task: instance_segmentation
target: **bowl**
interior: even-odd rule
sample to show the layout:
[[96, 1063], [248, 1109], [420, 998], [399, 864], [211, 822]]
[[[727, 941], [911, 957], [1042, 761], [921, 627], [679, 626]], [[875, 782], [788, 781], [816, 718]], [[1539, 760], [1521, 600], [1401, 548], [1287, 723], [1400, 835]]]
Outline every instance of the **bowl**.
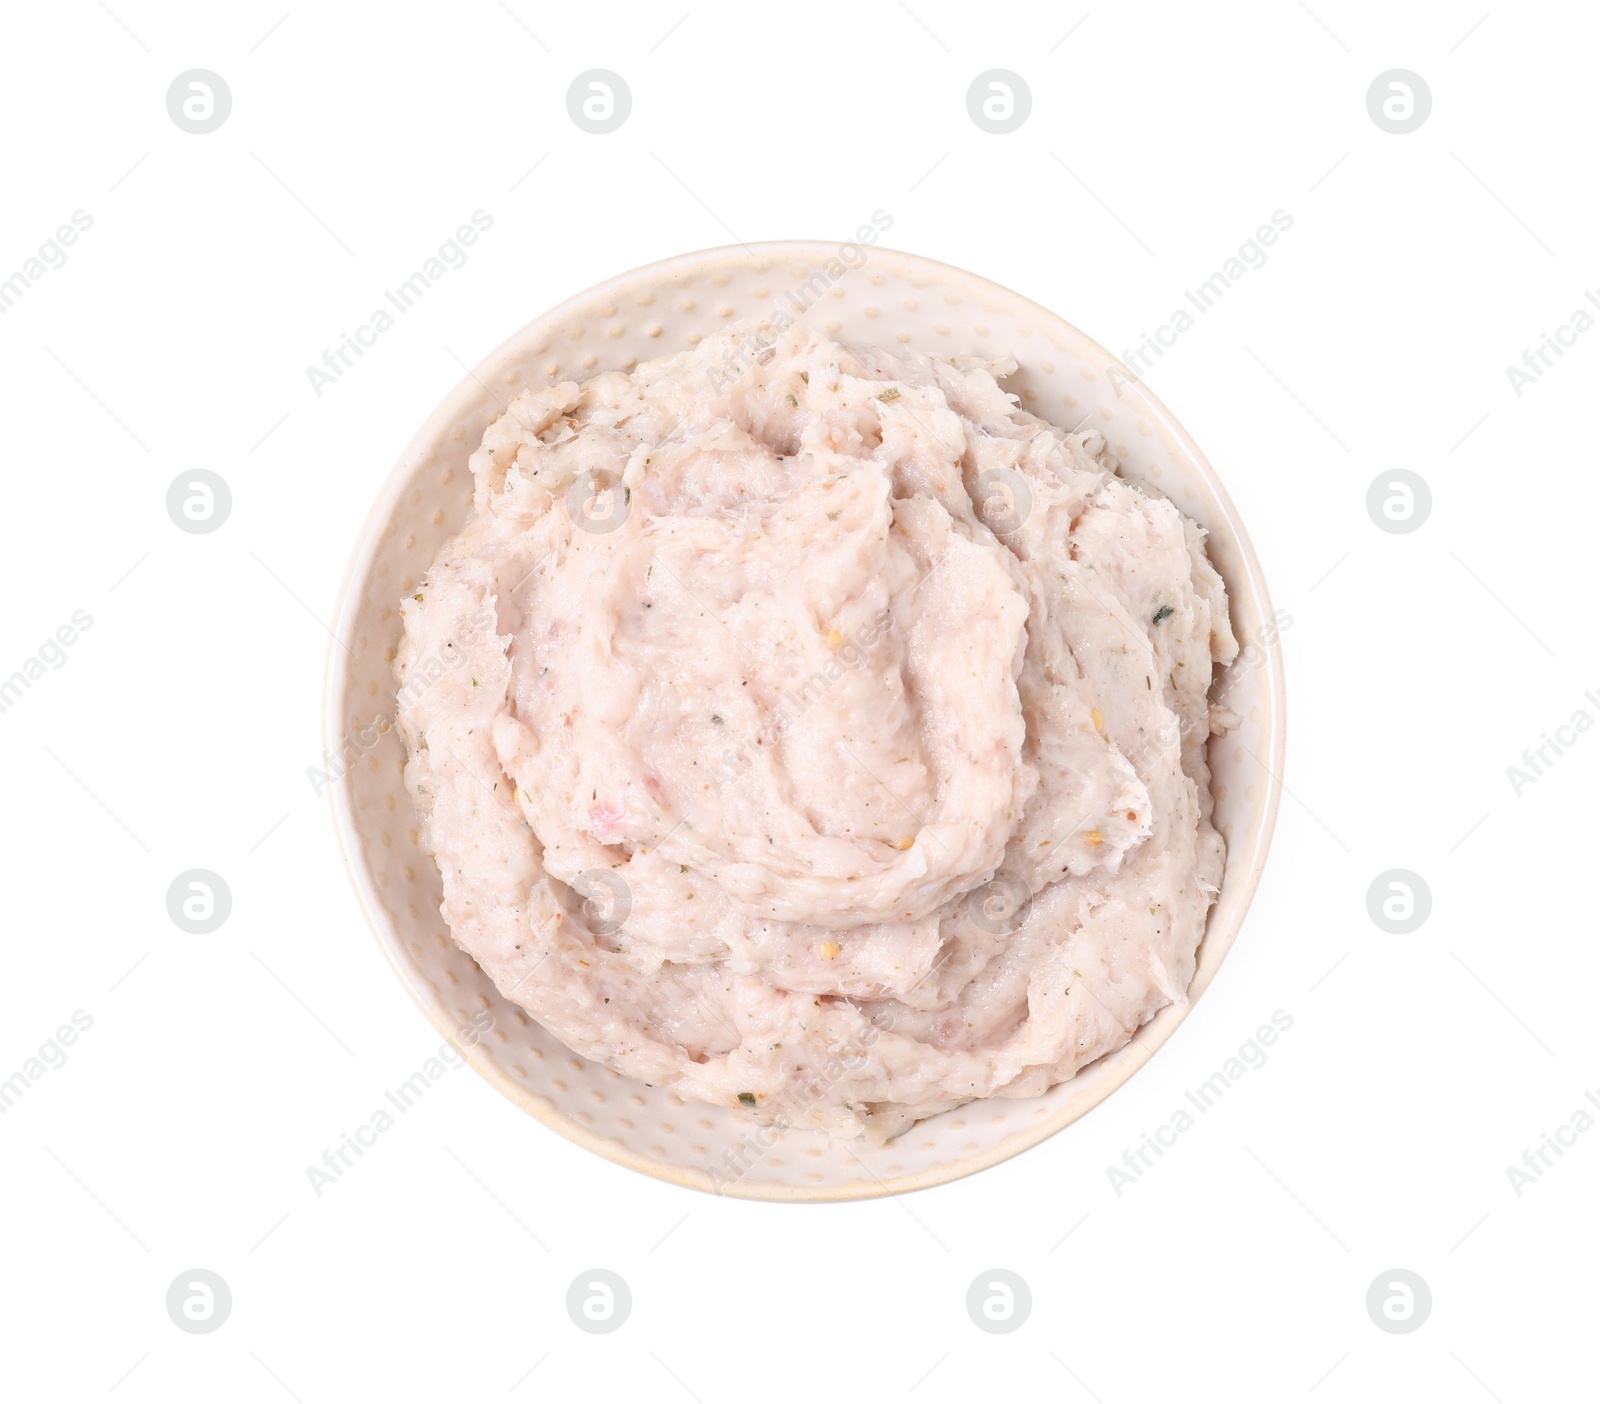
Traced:
[[[768, 1201], [836, 1201], [894, 1194], [947, 1182], [1005, 1160], [1061, 1130], [1110, 1095], [1152, 1057], [1213, 979], [1243, 920], [1263, 867], [1278, 807], [1284, 738], [1284, 687], [1267, 588], [1239, 516], [1200, 450], [1165, 408], [1110, 354], [1060, 317], [1010, 290], [944, 263], [863, 243], [779, 242], [717, 249], [675, 257], [616, 277], [537, 317], [486, 357], [427, 418], [384, 483], [348, 567], [329, 655], [324, 715], [334, 827], [362, 909], [395, 972], [434, 1027], [505, 1097], [558, 1133], [613, 1162], [684, 1187]], [[882, 1147], [835, 1143], [819, 1132], [761, 1127], [740, 1111], [688, 1102], [576, 1056], [499, 992], [451, 937], [439, 911], [441, 883], [401, 777], [405, 752], [393, 724], [393, 660], [401, 629], [399, 605], [467, 515], [473, 485], [466, 461], [488, 424], [519, 389], [619, 368], [685, 349], [732, 322], [770, 319], [803, 312], [831, 335], [949, 355], [1014, 356], [1020, 368], [1005, 382], [1028, 410], [1066, 428], [1097, 427], [1122, 463], [1121, 474], [1160, 490], [1209, 531], [1209, 556], [1226, 582], [1242, 657], [1216, 686], [1241, 719], [1237, 730], [1211, 741], [1216, 825], [1228, 843], [1225, 873], [1205, 933], [1187, 1003], [1164, 1008], [1128, 1043], [1040, 1097], [976, 1101], [921, 1122]]]

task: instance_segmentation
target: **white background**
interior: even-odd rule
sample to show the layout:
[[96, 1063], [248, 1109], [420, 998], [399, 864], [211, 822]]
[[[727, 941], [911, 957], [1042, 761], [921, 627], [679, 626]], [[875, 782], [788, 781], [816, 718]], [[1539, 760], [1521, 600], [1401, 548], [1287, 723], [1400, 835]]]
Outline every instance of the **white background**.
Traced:
[[[1351, 1400], [1593, 1398], [1597, 1128], [1518, 1197], [1506, 1171], [1598, 1089], [1592, 732], [1518, 798], [1505, 771], [1597, 689], [1593, 413], [1599, 329], [1517, 397], [1505, 371], [1597, 289], [1595, 20], [1578, 5], [1283, 3], [1184, 5], [750, 4], [654, 4], [305, 7], [72, 0], [7, 11], [5, 278], [79, 208], [94, 226], [0, 318], [8, 492], [1, 676], [82, 608], [94, 624], [0, 720], [5, 775], [7, 977], [0, 985], [0, 1079], [13, 1074], [79, 1008], [93, 1027], [0, 1118], [5, 1214], [0, 1393], [20, 1399], [646, 1398], [969, 1398]], [[1147, 377], [1215, 463], [1247, 523], [1288, 628], [1289, 788], [1263, 886], [1216, 984], [1150, 1066], [1091, 1116], [1006, 1166], [906, 1199], [807, 1208], [718, 1201], [628, 1173], [571, 1146], [459, 1071], [319, 1199], [305, 1172], [437, 1046], [358, 916], [307, 768], [317, 763], [325, 628], [359, 523], [397, 451], [469, 364], [542, 309], [626, 267], [735, 239], [845, 238], [877, 208], [894, 217], [885, 243], [964, 266], [1039, 299], [1118, 352], [1134, 345], [1280, 208], [1294, 226]], [[305, 371], [478, 208], [494, 220], [469, 257], [319, 399]], [[1119, 1197], [1106, 1172], [1279, 1008], [1294, 1026], [1220, 1104]], [[568, 1282], [592, 1266], [627, 1278], [634, 1314], [615, 1335], [580, 1334], [563, 1308]], [[965, 1314], [967, 1284], [993, 1266], [1025, 1276], [1034, 1313], [1013, 1335], [981, 1334]], [[202, 466], [231, 484], [233, 515], [215, 535], [184, 535], [165, 515], [167, 484]], [[225, 876], [235, 908], [215, 935], [185, 935], [166, 916], [167, 885], [194, 866]], [[585, 135], [566, 116], [567, 85], [593, 66], [623, 74], [635, 106], [615, 135]], [[232, 1316], [214, 1335], [180, 1333], [163, 1306], [170, 1281], [203, 1266], [231, 1284]], [[993, 137], [967, 117], [967, 85], [995, 66], [1023, 74], [1035, 103], [1020, 131]], [[1426, 878], [1434, 910], [1414, 935], [1388, 936], [1367, 917], [1367, 885], [1395, 866]], [[1433, 514], [1415, 534], [1384, 534], [1365, 512], [1368, 483], [1403, 466], [1431, 484]], [[1432, 1317], [1412, 1335], [1379, 1332], [1364, 1307], [1374, 1277], [1403, 1266], [1431, 1284]], [[234, 110], [211, 135], [181, 132], [164, 107], [173, 77], [202, 66], [227, 79]], [[1433, 114], [1409, 136], [1381, 132], [1365, 110], [1372, 79], [1399, 66], [1426, 78]]]

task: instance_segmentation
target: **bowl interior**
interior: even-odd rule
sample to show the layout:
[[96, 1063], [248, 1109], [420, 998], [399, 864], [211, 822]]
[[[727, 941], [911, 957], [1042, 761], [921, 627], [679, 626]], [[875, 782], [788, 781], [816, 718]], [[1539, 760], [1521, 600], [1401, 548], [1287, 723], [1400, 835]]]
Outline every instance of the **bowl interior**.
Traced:
[[1066, 428], [1098, 427], [1122, 462], [1122, 475], [1152, 484], [1208, 530], [1210, 556], [1226, 583], [1243, 654], [1218, 689], [1242, 723], [1211, 744], [1217, 826], [1229, 844], [1221, 897], [1211, 913], [1189, 999], [1205, 989], [1229, 947], [1256, 885], [1275, 817], [1283, 735], [1281, 660], [1270, 629], [1271, 609], [1256, 560], [1230, 502], [1202, 455], [1168, 413], [1099, 346], [1046, 309], [974, 275], [906, 253], [818, 243], [783, 243], [692, 254], [625, 274], [537, 318], [491, 354], [442, 403], [415, 437], [386, 483], [350, 567], [337, 625], [350, 650], [331, 648], [326, 710], [327, 744], [339, 777], [330, 792], [347, 863], [369, 921], [397, 972], [437, 1029], [448, 1038], [493, 1016], [489, 1030], [462, 1050], [476, 1069], [517, 1104], [564, 1135], [619, 1163], [689, 1187], [764, 1199], [854, 1199], [941, 1183], [1005, 1159], [1073, 1121], [1133, 1074], [1185, 1016], [1187, 1005], [1165, 1008], [1127, 1045], [1041, 1097], [976, 1102], [918, 1124], [885, 1148], [836, 1145], [819, 1133], [762, 1128], [735, 1111], [689, 1103], [577, 1057], [498, 993], [472, 960], [454, 944], [439, 912], [440, 880], [434, 862], [418, 845], [418, 821], [402, 781], [403, 748], [393, 727], [393, 661], [400, 632], [399, 604], [466, 516], [473, 486], [465, 463], [488, 424], [520, 389], [615, 369], [686, 348], [734, 321], [805, 315], [832, 335], [949, 355], [1015, 356], [1020, 369], [1005, 382], [1029, 410]]

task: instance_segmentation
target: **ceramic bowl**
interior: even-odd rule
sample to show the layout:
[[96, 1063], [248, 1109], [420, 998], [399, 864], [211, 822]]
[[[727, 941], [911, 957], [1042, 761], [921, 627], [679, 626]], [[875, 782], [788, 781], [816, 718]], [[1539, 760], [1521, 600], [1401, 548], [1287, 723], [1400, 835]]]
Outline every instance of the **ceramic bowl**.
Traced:
[[[1147, 1062], [1212, 980], [1237, 933], [1258, 882], [1276, 816], [1284, 739], [1284, 690], [1266, 585], [1238, 514], [1203, 454], [1163, 406], [1106, 351], [1056, 314], [990, 281], [926, 258], [876, 247], [786, 242], [718, 249], [673, 258], [614, 278], [537, 317], [484, 359], [427, 418], [382, 487], [348, 569], [329, 661], [325, 709], [327, 745], [343, 773], [330, 790], [335, 825], [360, 903], [394, 971], [436, 1029], [450, 1039], [494, 1016], [488, 1033], [462, 1049], [472, 1066], [511, 1101], [555, 1131], [614, 1162], [686, 1187], [772, 1201], [851, 1200], [927, 1187], [981, 1170], [1039, 1143], [1102, 1101]], [[577, 1057], [498, 993], [473, 960], [454, 944], [439, 912], [440, 880], [433, 859], [418, 846], [418, 820], [402, 781], [403, 748], [392, 725], [393, 661], [401, 626], [398, 605], [467, 515], [472, 485], [466, 462], [488, 424], [519, 389], [621, 368], [687, 348], [734, 321], [772, 319], [779, 308], [804, 312], [831, 335], [949, 355], [1012, 353], [1020, 369], [1005, 382], [1027, 409], [1064, 427], [1102, 430], [1129, 477], [1157, 488], [1209, 531], [1209, 555], [1228, 587], [1236, 634], [1247, 650], [1226, 681], [1228, 705], [1242, 717], [1238, 730], [1211, 742], [1217, 826], [1227, 841], [1227, 867], [1200, 951], [1187, 1005], [1166, 1007], [1127, 1044], [1039, 1098], [976, 1101], [921, 1123], [880, 1149], [833, 1143], [819, 1132], [764, 1129], [737, 1111], [691, 1103]]]

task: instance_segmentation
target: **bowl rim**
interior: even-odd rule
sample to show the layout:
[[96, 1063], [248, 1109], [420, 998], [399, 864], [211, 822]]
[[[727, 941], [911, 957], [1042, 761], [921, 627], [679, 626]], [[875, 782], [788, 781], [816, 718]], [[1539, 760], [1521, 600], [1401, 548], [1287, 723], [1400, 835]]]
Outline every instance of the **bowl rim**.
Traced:
[[[1281, 647], [1275, 637], [1265, 648], [1264, 725], [1272, 764], [1245, 866], [1210, 911], [1199, 951], [1215, 954], [1206, 970], [1198, 963], [1184, 1003], [1167, 1005], [1097, 1064], [1116, 1059], [1088, 1088], [1034, 1124], [1012, 1133], [989, 1148], [923, 1171], [832, 1185], [797, 1185], [740, 1178], [728, 1185], [699, 1170], [656, 1160], [587, 1129], [505, 1072], [470, 1040], [460, 1040], [458, 1023], [407, 955], [365, 866], [345, 772], [326, 788], [340, 856], [367, 925], [391, 968], [427, 1020], [486, 1081], [531, 1116], [569, 1141], [617, 1165], [677, 1186], [721, 1196], [768, 1202], [844, 1202], [896, 1195], [961, 1180], [1031, 1149], [1089, 1113], [1147, 1064], [1198, 1002], [1234, 943], [1259, 886], [1279, 813], [1286, 742], [1286, 697]], [[714, 247], [641, 264], [572, 295], [521, 325], [483, 357], [450, 389], [418, 428], [386, 475], [363, 522], [341, 581], [325, 656], [322, 731], [325, 757], [338, 754], [343, 744], [343, 721], [357, 621], [374, 558], [418, 461], [431, 454], [443, 431], [477, 402], [500, 367], [542, 329], [648, 276], [659, 281], [732, 263], [836, 258], [842, 242], [826, 240], [779, 240]], [[1242, 574], [1265, 621], [1274, 617], [1265, 575], [1238, 510], [1205, 454], [1168, 408], [1109, 351], [1059, 314], [989, 278], [923, 255], [874, 245], [867, 261], [896, 260], [964, 282], [990, 302], [999, 297], [1040, 325], [1057, 324], [1085, 350], [1120, 372], [1119, 399], [1136, 401], [1196, 466], [1232, 535]], [[1230, 907], [1225, 927], [1212, 927], [1225, 895]]]

